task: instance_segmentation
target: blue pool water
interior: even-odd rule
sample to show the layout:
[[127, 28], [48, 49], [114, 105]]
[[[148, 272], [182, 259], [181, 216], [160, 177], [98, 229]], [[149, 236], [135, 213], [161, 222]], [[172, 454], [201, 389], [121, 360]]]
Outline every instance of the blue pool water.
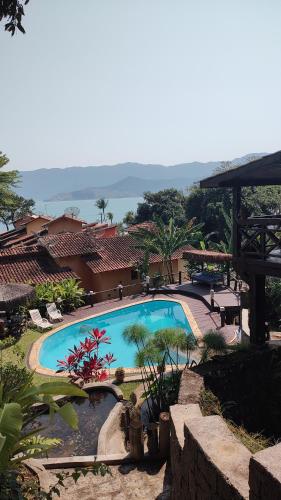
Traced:
[[[135, 367], [134, 359], [136, 350], [135, 345], [129, 345], [123, 340], [122, 335], [124, 328], [135, 323], [140, 323], [146, 326], [152, 334], [159, 329], [171, 327], [183, 328], [188, 333], [192, 333], [192, 330], [180, 303], [167, 300], [154, 300], [120, 309], [91, 318], [66, 327], [46, 338], [41, 347], [39, 355], [39, 360], [42, 367], [57, 370], [57, 360], [62, 360], [68, 354], [68, 349], [72, 349], [74, 345], [78, 346], [81, 340], [83, 341], [88, 334], [88, 330], [93, 328], [106, 329], [106, 335], [111, 337], [111, 344], [102, 344], [100, 348], [100, 356], [109, 352], [114, 354], [116, 361], [112, 363], [111, 368], [119, 366], [128, 367]], [[187, 360], [183, 359], [179, 362], [184, 362]]]

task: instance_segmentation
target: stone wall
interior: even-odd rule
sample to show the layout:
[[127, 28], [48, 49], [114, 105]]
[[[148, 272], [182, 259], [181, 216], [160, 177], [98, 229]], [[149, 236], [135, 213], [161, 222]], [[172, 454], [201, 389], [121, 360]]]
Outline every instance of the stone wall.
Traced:
[[[184, 387], [180, 387], [180, 400], [185, 403], [176, 405], [170, 407], [171, 421], [171, 458], [172, 480], [172, 500], [236, 500], [240, 499], [261, 500], [281, 500], [281, 443], [253, 455], [249, 451], [232, 433], [223, 419], [217, 415], [203, 417], [198, 403], [203, 382], [198, 376], [186, 369], [182, 380]], [[185, 388], [187, 383], [190, 389]]]
[[171, 408], [171, 457], [172, 479], [172, 500], [193, 500], [197, 499], [204, 500], [237, 500], [249, 498], [248, 473], [251, 454], [233, 435], [221, 417], [217, 416], [202, 417], [199, 405], [191, 404], [181, 407], [177, 405]]
[[250, 491], [250, 500], [263, 500], [267, 499], [274, 500], [281, 500], [281, 443], [254, 454], [250, 461], [249, 479]]

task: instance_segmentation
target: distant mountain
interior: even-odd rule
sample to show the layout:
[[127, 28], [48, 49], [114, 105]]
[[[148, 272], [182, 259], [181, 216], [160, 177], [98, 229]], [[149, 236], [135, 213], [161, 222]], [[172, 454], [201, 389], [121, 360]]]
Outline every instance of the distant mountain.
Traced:
[[66, 193], [59, 193], [46, 201], [82, 200], [87, 199], [96, 199], [101, 197], [110, 198], [121, 198], [142, 196], [145, 191], [150, 191], [154, 192], [171, 187], [184, 190], [187, 186], [192, 184], [194, 180], [182, 178], [170, 179], [163, 180], [147, 179], [143, 179], [136, 177], [127, 177], [111, 185], [98, 187], [91, 187]]
[[[180, 187], [184, 188], [192, 183], [212, 174], [215, 168], [219, 166], [221, 161], [202, 163], [198, 162], [186, 163], [166, 167], [162, 165], [133, 163], [126, 163], [114, 165], [93, 166], [85, 167], [77, 167], [41, 169], [21, 172], [21, 183], [17, 190], [20, 195], [37, 200], [60, 199], [77, 199], [77, 191], [81, 191], [84, 199], [85, 194], [85, 190], [90, 189], [92, 198], [95, 189], [100, 188], [99, 193], [115, 193], [115, 196], [120, 197], [125, 196], [125, 193], [131, 192], [129, 196], [136, 196], [144, 191], [149, 189], [152, 191], [171, 186]], [[143, 183], [143, 188], [137, 185], [140, 179], [148, 181]], [[248, 156], [233, 161], [245, 162], [250, 155]], [[133, 180], [138, 178], [138, 182]], [[109, 197], [108, 194], [102, 195]], [[119, 187], [116, 183], [120, 183]]]

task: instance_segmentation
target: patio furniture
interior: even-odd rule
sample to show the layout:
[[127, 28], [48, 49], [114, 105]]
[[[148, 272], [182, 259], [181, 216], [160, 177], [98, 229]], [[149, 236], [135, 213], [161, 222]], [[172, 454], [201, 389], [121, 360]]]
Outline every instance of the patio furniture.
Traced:
[[196, 281], [200, 283], [207, 284], [211, 286], [213, 286], [219, 283], [223, 283], [224, 279], [223, 274], [218, 272], [214, 272], [202, 271], [203, 272], [194, 273], [191, 277], [192, 284]]
[[59, 310], [54, 302], [52, 303], [46, 304], [47, 315], [50, 321], [53, 322], [59, 321], [63, 321], [63, 317], [60, 310]]
[[42, 318], [42, 317], [38, 309], [33, 309], [35, 310], [29, 310], [29, 312], [32, 322], [38, 329], [43, 330], [43, 331], [47, 329], [52, 328], [52, 324], [45, 318]]

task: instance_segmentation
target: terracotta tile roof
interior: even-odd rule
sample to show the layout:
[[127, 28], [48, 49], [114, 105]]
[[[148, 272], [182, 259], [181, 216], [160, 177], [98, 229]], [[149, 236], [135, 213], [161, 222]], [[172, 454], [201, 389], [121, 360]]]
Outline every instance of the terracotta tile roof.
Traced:
[[190, 248], [182, 252], [183, 256], [183, 258], [201, 262], [209, 262], [213, 263], [218, 262], [230, 262], [233, 258], [232, 254], [209, 250], [203, 250], [191, 248]]
[[79, 255], [85, 255], [94, 253], [97, 249], [97, 244], [96, 240], [93, 235], [93, 232], [89, 230], [90, 231], [86, 231], [74, 233], [62, 233], [46, 236], [39, 239], [38, 244], [46, 248], [51, 256], [55, 258]]
[[[98, 249], [94, 255], [87, 255], [82, 258], [91, 269], [93, 273], [97, 273], [117, 270], [122, 269], [130, 268], [143, 257], [143, 251], [135, 248], [136, 240], [130, 235], [126, 235], [124, 236], [120, 236], [98, 239]], [[157, 263], [162, 261], [161, 256], [154, 254], [150, 254], [150, 263]], [[188, 246], [178, 250], [173, 255], [173, 259], [178, 259], [182, 257], [183, 250], [191, 247]]]
[[[40, 238], [38, 244], [47, 250], [53, 258], [76, 256], [81, 256], [94, 273], [123, 269], [132, 267], [136, 262], [142, 258], [143, 254], [142, 250], [135, 248], [136, 240], [132, 235], [115, 236], [99, 238], [95, 237], [95, 230], [90, 230], [77, 233], [64, 233], [52, 235]], [[174, 259], [182, 258], [183, 251], [189, 249], [190, 245], [176, 251], [173, 256]], [[154, 254], [150, 254], [150, 262], [161, 262], [161, 256]]]
[[32, 283], [36, 284], [50, 281], [57, 282], [72, 277], [77, 277], [69, 268], [60, 268], [44, 249], [40, 249], [36, 246], [32, 246], [30, 247], [20, 247], [7, 249], [0, 252], [0, 283], [10, 283], [14, 282], [21, 283]]
[[130, 233], [136, 232], [137, 230], [142, 229], [153, 231], [155, 229], [155, 225], [154, 222], [148, 221], [145, 222], [137, 224], [134, 224], [128, 227], [127, 232]]
[[79, 222], [82, 224], [85, 224], [85, 221], [76, 217], [66, 214], [64, 214], [55, 218], [50, 219], [44, 226], [48, 226], [53, 224], [60, 220], [69, 220]]

